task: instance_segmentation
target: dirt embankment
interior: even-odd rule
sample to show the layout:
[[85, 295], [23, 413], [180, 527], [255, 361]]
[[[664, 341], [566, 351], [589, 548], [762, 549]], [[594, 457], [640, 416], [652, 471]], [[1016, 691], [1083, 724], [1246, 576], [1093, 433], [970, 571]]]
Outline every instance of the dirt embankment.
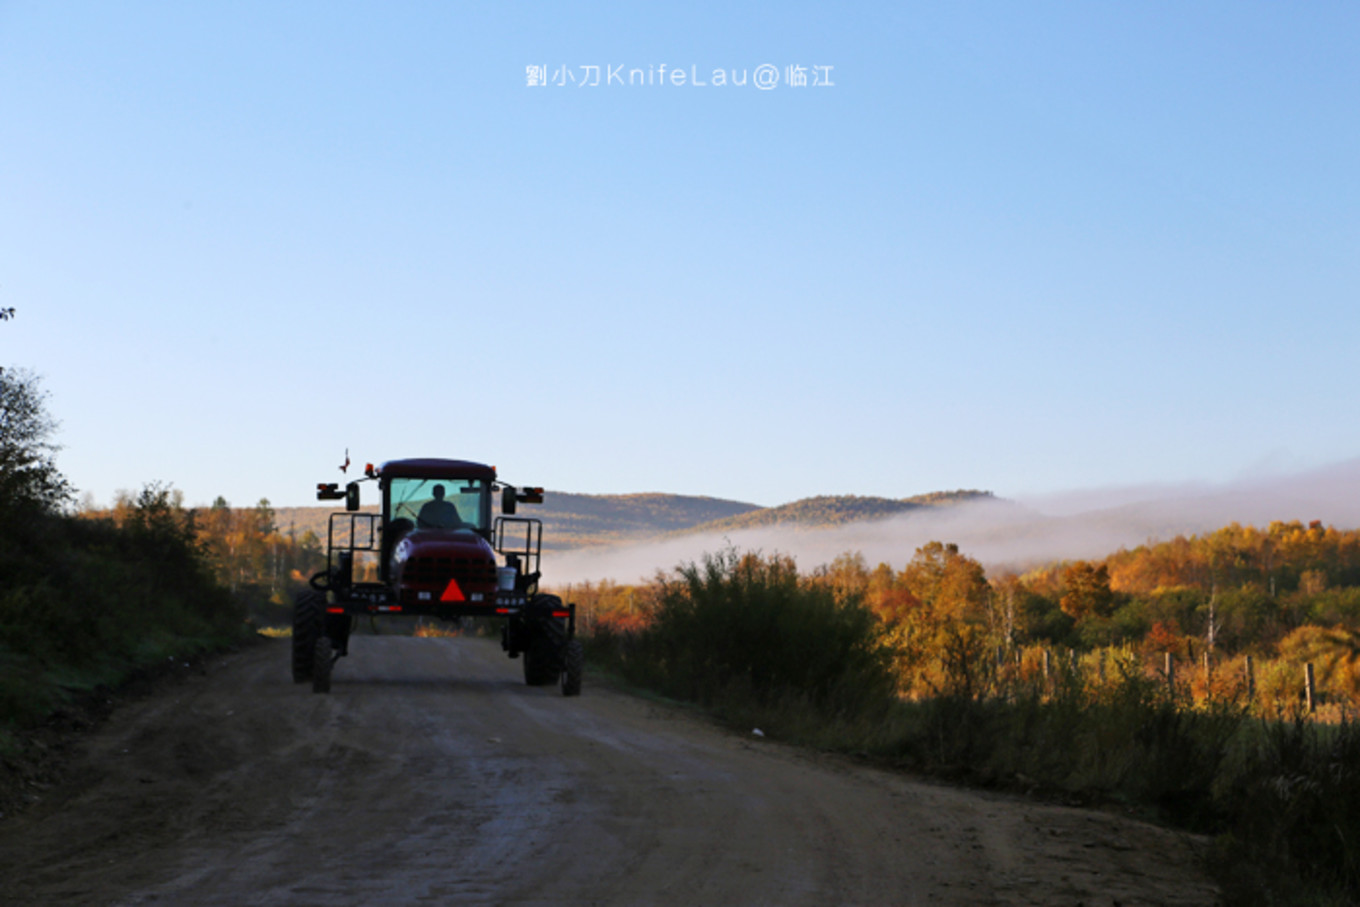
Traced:
[[363, 637], [337, 667], [332, 695], [319, 697], [288, 679], [286, 641], [266, 644], [213, 661], [209, 671], [121, 709], [82, 745], [64, 782], [33, 807], [0, 823], [0, 902], [8, 904], [676, 904], [960, 904], [1209, 905], [1217, 892], [1195, 863], [1196, 843], [1182, 835], [1118, 817], [933, 785], [719, 731], [679, 711], [588, 684], [578, 700], [522, 684], [518, 665], [482, 640]]

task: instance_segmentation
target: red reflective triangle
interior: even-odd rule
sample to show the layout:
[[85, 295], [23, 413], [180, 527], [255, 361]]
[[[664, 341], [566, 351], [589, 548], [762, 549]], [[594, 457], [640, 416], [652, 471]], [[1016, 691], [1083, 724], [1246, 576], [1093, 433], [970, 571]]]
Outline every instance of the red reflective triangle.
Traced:
[[440, 600], [444, 602], [461, 602], [467, 600], [455, 578], [451, 578], [442, 595]]

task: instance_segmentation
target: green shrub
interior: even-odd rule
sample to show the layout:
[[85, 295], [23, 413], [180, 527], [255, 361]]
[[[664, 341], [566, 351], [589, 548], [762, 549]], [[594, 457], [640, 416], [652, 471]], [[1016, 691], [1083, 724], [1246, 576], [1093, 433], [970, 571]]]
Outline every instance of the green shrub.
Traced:
[[662, 584], [651, 622], [634, 633], [617, 633], [605, 628], [593, 651], [615, 662], [628, 677], [676, 697], [711, 705], [740, 701], [766, 706], [796, 701], [824, 714], [862, 710], [867, 702], [883, 705], [892, 699], [895, 686], [889, 650], [883, 645], [879, 621], [856, 600], [839, 601], [829, 588], [800, 582], [794, 563], [786, 558], [742, 554], [729, 550], [683, 566]]
[[242, 608], [213, 580], [193, 542], [192, 527], [174, 520], [161, 495], [144, 495], [137, 520], [122, 528], [107, 520], [92, 520], [46, 513], [29, 513], [23, 521], [0, 524], [0, 724], [23, 724], [42, 717], [69, 692], [115, 682], [137, 667], [232, 640], [244, 630]]

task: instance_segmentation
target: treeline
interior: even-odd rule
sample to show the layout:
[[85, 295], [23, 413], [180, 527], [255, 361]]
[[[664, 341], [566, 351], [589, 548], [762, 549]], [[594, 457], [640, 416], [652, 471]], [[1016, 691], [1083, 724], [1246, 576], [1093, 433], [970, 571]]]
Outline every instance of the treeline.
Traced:
[[[1022, 574], [1006, 573], [989, 577], [981, 564], [952, 544], [935, 541], [921, 547], [901, 570], [884, 563], [871, 568], [860, 553], [847, 553], [809, 573], [803, 581], [830, 590], [839, 601], [859, 601], [877, 616], [899, 654], [904, 691], [938, 694], [961, 676], [950, 666], [1029, 647], [1079, 653], [1121, 647], [1146, 656], [1170, 652], [1183, 663], [1203, 664], [1204, 655], [1223, 662], [1242, 655], [1316, 663], [1322, 684], [1360, 708], [1360, 532], [1297, 522], [1274, 522], [1264, 529], [1233, 524], [1212, 533], [1122, 550], [1100, 560], [1055, 563]], [[571, 592], [587, 619], [619, 626], [639, 626], [658, 594], [654, 588], [603, 583], [573, 587]]]
[[882, 563], [871, 570], [860, 555], [850, 553], [815, 571], [810, 580], [862, 601], [880, 617], [914, 670], [904, 678], [905, 686], [938, 692], [948, 653], [976, 658], [984, 651], [1041, 646], [1080, 653], [1122, 647], [1147, 655], [1169, 653], [1184, 663], [1225, 662], [1242, 655], [1316, 663], [1326, 688], [1360, 706], [1360, 532], [1295, 522], [1276, 522], [1263, 529], [1234, 524], [1207, 535], [1184, 537], [1117, 552], [1101, 560], [1056, 563], [1019, 575], [987, 576], [981, 564], [950, 544], [934, 542], [920, 548], [901, 571]]
[[[269, 499], [262, 499], [252, 508], [234, 508], [220, 495], [210, 507], [185, 508], [181, 491], [151, 486], [155, 493], [161, 494], [217, 581], [243, 605], [259, 613], [267, 605], [291, 607], [292, 595], [310, 575], [324, 567], [325, 546], [313, 529], [280, 528]], [[110, 521], [116, 526], [125, 526], [138, 510], [137, 498], [127, 492], [119, 492], [112, 506], [106, 509], [87, 507], [80, 512], [81, 518]]]
[[1288, 635], [1307, 625], [1355, 624], [1360, 618], [1360, 532], [1295, 522], [1274, 522], [1264, 529], [1233, 524], [1203, 536], [1178, 537], [1168, 542], [1122, 550], [1099, 561], [1054, 565], [1019, 577], [1018, 586], [1032, 599], [1033, 611], [1052, 637], [1093, 645], [1136, 639], [1151, 634], [1193, 637], [1229, 651], [1265, 651], [1282, 644]]

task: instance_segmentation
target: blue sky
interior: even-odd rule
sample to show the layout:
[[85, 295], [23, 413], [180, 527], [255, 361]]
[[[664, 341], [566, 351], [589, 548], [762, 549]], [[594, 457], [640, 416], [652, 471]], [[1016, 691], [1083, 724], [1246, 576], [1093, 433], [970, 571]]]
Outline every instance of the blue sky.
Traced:
[[[1229, 481], [1261, 471], [1302, 469], [1359, 456], [1360, 242], [1360, 8], [1354, 4], [1142, 3], [783, 4], [685, 4], [21, 3], [0, 1], [0, 304], [18, 310], [0, 329], [0, 364], [38, 371], [60, 423], [61, 468], [99, 502], [153, 480], [173, 483], [192, 502], [308, 504], [316, 481], [336, 480], [346, 447], [356, 462], [440, 455], [492, 462], [507, 480], [584, 493], [677, 492], [776, 504], [824, 492], [901, 496], [944, 488], [986, 488], [1007, 496], [1126, 484]], [[581, 85], [592, 67], [655, 70], [686, 71], [686, 85]], [[781, 73], [774, 89], [712, 84], [715, 68], [737, 77], [765, 63]], [[831, 85], [788, 86], [791, 65], [830, 67]], [[567, 85], [528, 86], [531, 64], [568, 79]]]

